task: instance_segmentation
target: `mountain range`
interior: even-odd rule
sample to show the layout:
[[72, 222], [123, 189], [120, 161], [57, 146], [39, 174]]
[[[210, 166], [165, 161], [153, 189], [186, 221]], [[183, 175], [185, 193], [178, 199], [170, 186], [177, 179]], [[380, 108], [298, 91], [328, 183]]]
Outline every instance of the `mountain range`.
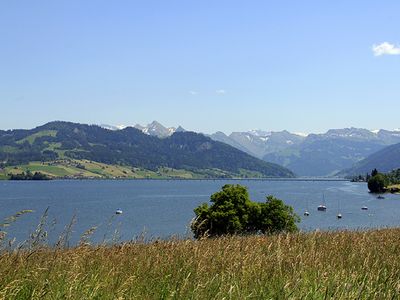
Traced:
[[256, 157], [261, 158], [270, 153], [278, 152], [299, 144], [305, 139], [305, 135], [294, 134], [287, 131], [286, 130], [278, 132], [271, 132], [259, 130], [252, 130], [245, 132], [233, 132], [228, 136], [221, 132], [219, 132], [209, 135], [212, 139], [224, 142], [233, 146], [240, 145], [243, 149], [243, 150]]
[[100, 127], [114, 131], [124, 129], [128, 127], [133, 127], [141, 131], [145, 134], [152, 136], [155, 136], [161, 138], [169, 137], [170, 136], [176, 132], [185, 132], [186, 130], [180, 126], [176, 127], [178, 128], [172, 127], [165, 127], [160, 123], [156, 121], [154, 121], [144, 126], [139, 124], [133, 125], [135, 126], [117, 125], [113, 125], [101, 124]]
[[109, 130], [96, 125], [90, 125], [57, 121], [48, 123], [30, 130], [16, 130], [0, 131], [0, 162], [4, 165], [16, 165], [36, 161], [52, 161], [62, 159], [90, 160], [101, 163], [137, 167], [155, 171], [162, 168], [182, 169], [212, 177], [222, 176], [235, 177], [294, 177], [293, 173], [287, 169], [276, 164], [265, 162], [231, 146], [214, 140], [201, 134], [175, 129], [171, 135], [164, 130], [160, 133], [164, 138], [153, 136], [161, 127], [152, 122], [153, 127], [147, 129], [128, 127], [117, 130]]
[[266, 154], [263, 159], [280, 164], [289, 168], [299, 175], [310, 176], [325, 176], [334, 175], [344, 169], [350, 168], [356, 163], [364, 159], [370, 155], [392, 144], [400, 142], [400, 132], [394, 131], [381, 130], [373, 132], [365, 129], [349, 128], [343, 129], [330, 130], [324, 134], [309, 134], [300, 144], [291, 146], [284, 150], [272, 153]]
[[103, 163], [135, 166], [153, 170], [162, 167], [190, 170], [206, 170], [214, 169], [229, 172], [231, 176], [253, 176], [258, 177], [299, 175], [304, 176], [323, 176], [364, 174], [374, 168], [384, 171], [399, 167], [397, 163], [400, 139], [400, 131], [377, 130], [373, 131], [357, 128], [332, 129], [322, 134], [297, 134], [286, 131], [274, 132], [255, 130], [243, 132], [233, 132], [229, 136], [220, 131], [210, 135], [206, 135], [187, 131], [181, 127], [165, 127], [156, 120], [144, 126], [138, 124], [134, 126], [89, 125], [66, 122], [52, 122], [30, 130], [22, 130], [0, 131], [0, 163], [15, 164], [31, 161], [47, 161], [67, 157], [75, 159], [89, 159]]
[[[374, 153], [381, 150], [390, 145], [400, 143], [400, 131], [376, 130], [372, 131], [360, 128], [346, 128], [342, 129], [333, 129], [321, 134], [306, 134], [291, 133], [285, 130], [277, 132], [254, 130], [243, 132], [233, 132], [228, 135], [219, 131], [208, 136], [212, 139], [230, 145], [255, 157], [284, 166], [301, 176], [331, 176], [337, 174], [343, 170], [348, 169]], [[145, 133], [151, 135], [162, 137], [170, 136], [176, 129], [173, 127], [167, 128], [155, 121], [146, 126], [137, 127]]]

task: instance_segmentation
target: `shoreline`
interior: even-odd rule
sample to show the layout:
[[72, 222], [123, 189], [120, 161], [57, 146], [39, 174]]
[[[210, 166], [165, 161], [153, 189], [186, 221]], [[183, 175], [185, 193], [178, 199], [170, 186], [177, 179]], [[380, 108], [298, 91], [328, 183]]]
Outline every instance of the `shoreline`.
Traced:
[[[301, 181], [330, 182], [352, 182], [351, 180], [343, 178], [300, 178], [302, 177], [296, 178], [272, 177], [267, 177], [265, 178], [53, 178], [49, 180], [13, 180], [5, 178], [0, 178], [0, 181], [11, 181], [15, 182], [18, 181], [59, 181], [101, 181], [105, 180], [112, 181], [290, 181], [297, 182]], [[365, 183], [363, 182], [353, 182], [356, 183]]]

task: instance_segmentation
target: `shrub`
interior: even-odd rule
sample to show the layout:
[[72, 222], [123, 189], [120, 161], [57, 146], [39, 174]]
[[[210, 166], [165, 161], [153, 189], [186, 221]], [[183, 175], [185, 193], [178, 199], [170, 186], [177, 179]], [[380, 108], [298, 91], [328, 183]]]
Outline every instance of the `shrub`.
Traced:
[[385, 192], [387, 184], [387, 181], [384, 175], [379, 173], [374, 176], [371, 177], [368, 181], [368, 189], [373, 193], [380, 193]]
[[231, 234], [261, 233], [292, 232], [297, 230], [296, 222], [299, 222], [299, 217], [293, 212], [293, 208], [284, 204], [283, 201], [272, 196], [268, 196], [265, 203], [260, 203], [251, 201], [246, 187], [239, 185], [233, 185], [227, 184], [222, 187], [222, 190], [216, 193], [211, 196], [211, 206], [205, 203], [194, 209], [196, 216], [195, 220], [190, 225], [196, 239], [205, 236], [211, 236], [209, 237]]

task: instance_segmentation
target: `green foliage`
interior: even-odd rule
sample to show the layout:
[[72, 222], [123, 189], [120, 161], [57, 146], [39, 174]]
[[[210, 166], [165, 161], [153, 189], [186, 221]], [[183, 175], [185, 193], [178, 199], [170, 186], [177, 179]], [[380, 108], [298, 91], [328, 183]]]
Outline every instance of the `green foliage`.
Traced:
[[397, 170], [392, 170], [392, 171], [386, 174], [385, 175], [385, 176], [389, 182], [389, 184], [400, 184], [400, 169], [395, 169]]
[[28, 170], [25, 174], [25, 172], [23, 172], [19, 174], [11, 174], [10, 176], [10, 180], [50, 180], [51, 178], [44, 174], [39, 172], [32, 173], [32, 172]]
[[394, 185], [396, 185], [400, 184], [400, 169], [393, 170], [390, 172], [386, 174], [380, 173], [375, 169], [371, 172], [371, 176], [368, 181], [368, 186], [369, 190], [373, 193], [382, 193], [387, 191], [394, 192], [398, 192], [398, 187], [394, 187]]
[[383, 174], [377, 173], [376, 174], [376, 175], [371, 177], [368, 181], [368, 189], [373, 193], [381, 193], [385, 192], [388, 182], [386, 178]]
[[19, 144], [23, 144], [26, 141], [30, 144], [32, 145], [35, 141], [37, 138], [46, 137], [54, 137], [57, 135], [57, 131], [55, 130], [44, 130], [37, 132], [30, 135], [16, 142]]
[[196, 239], [205, 236], [217, 236], [231, 234], [258, 233], [293, 232], [297, 230], [296, 222], [299, 222], [299, 217], [293, 212], [293, 208], [284, 204], [282, 201], [272, 196], [268, 196], [265, 203], [260, 203], [251, 201], [246, 187], [239, 185], [233, 185], [227, 184], [222, 187], [222, 190], [216, 193], [211, 196], [211, 206], [205, 203], [194, 209], [196, 216], [194, 222], [190, 225]]
[[80, 163], [79, 162], [76, 166], [76, 168], [85, 170], [86, 169], [85, 165], [84, 165]]
[[293, 209], [291, 206], [285, 205], [283, 201], [274, 197], [272, 195], [267, 196], [266, 203], [260, 203], [261, 209], [261, 213], [255, 220], [260, 222], [257, 227], [264, 233], [294, 232], [298, 230], [297, 229], [296, 222], [300, 222], [300, 218], [295, 214]]

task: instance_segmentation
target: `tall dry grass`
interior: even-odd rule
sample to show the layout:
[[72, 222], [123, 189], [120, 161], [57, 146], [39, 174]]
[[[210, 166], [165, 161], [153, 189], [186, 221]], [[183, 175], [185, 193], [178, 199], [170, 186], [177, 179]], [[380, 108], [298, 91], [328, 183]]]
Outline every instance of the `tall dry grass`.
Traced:
[[267, 236], [227, 237], [197, 241], [191, 240], [178, 240], [123, 243], [112, 246], [89, 246], [84, 243], [80, 246], [69, 248], [54, 247], [50, 248], [44, 246], [27, 249], [3, 249], [0, 255], [0, 299], [7, 299], [398, 299], [400, 294], [400, 229], [386, 229], [361, 232], [320, 232]]

